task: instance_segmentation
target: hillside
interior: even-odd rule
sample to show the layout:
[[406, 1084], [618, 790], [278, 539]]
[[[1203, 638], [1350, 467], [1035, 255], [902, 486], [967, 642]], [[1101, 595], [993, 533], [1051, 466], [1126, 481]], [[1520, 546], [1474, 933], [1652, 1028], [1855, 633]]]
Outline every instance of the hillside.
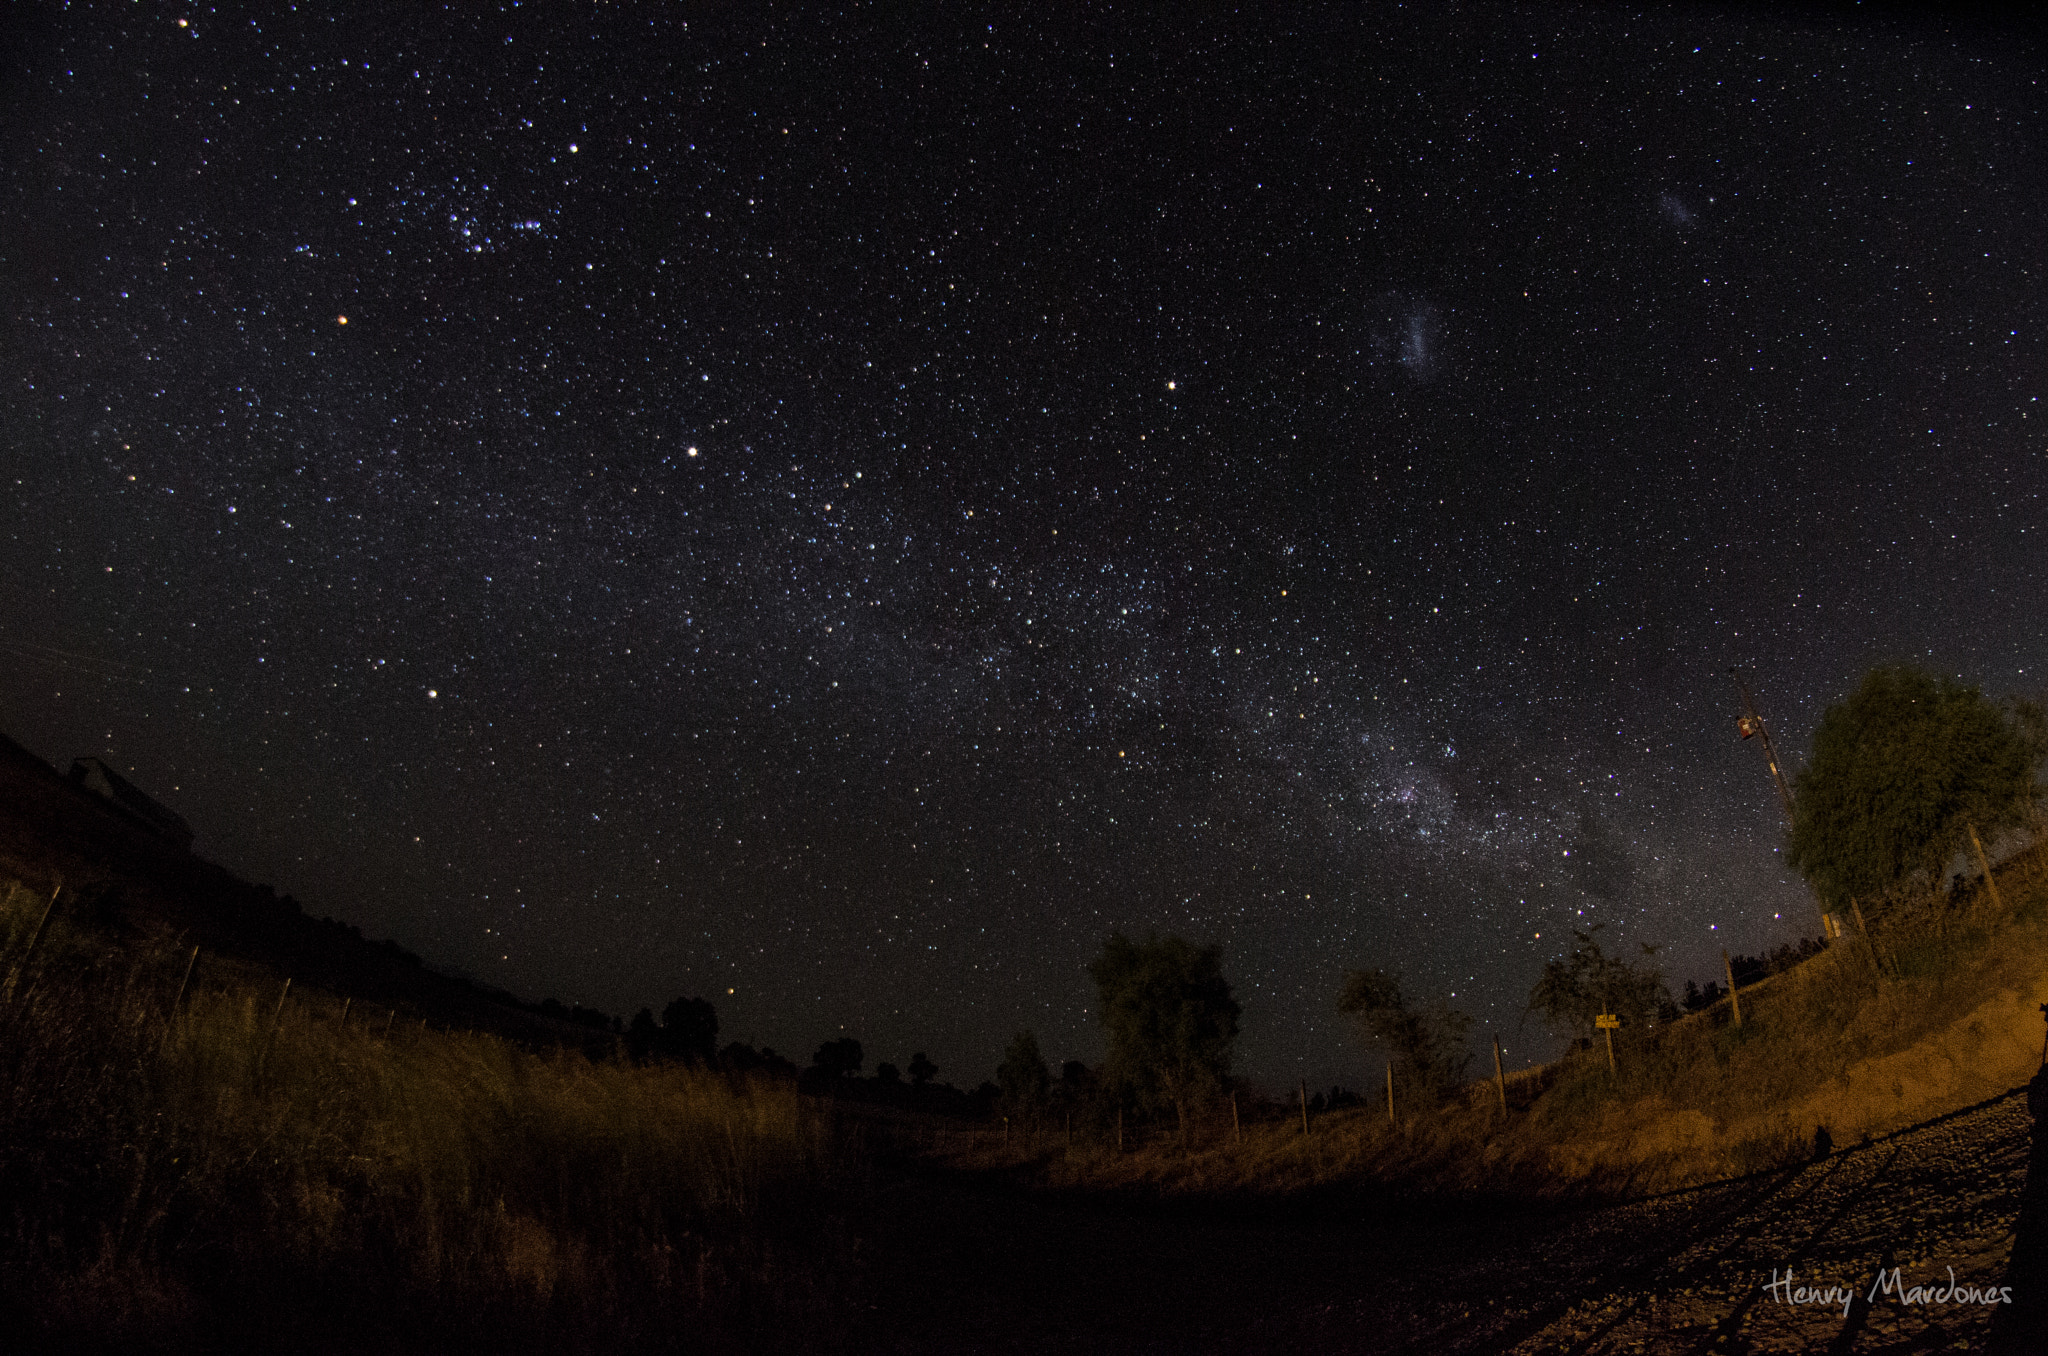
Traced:
[[588, 1027], [521, 1008], [515, 998], [434, 971], [394, 942], [367, 942], [353, 926], [306, 916], [291, 896], [242, 879], [225, 867], [195, 855], [143, 818], [85, 788], [4, 735], [0, 735], [0, 879], [47, 898], [61, 889], [57, 916], [112, 931], [138, 944], [199, 946], [208, 970], [225, 964], [293, 980], [298, 989], [317, 988], [444, 1026], [474, 1028], [529, 1041], [580, 1043], [608, 1040]]
[[1023, 1128], [1005, 1150], [984, 1145], [958, 1159], [963, 1166], [1004, 1167], [1054, 1189], [1162, 1199], [1271, 1200], [1351, 1193], [1610, 1200], [1697, 1185], [1810, 1160], [1821, 1130], [1829, 1144], [1846, 1148], [1995, 1097], [2025, 1083], [2042, 1061], [2048, 983], [2048, 852], [2036, 845], [1998, 867], [2002, 910], [1983, 892], [1957, 900], [1937, 927], [1875, 924], [1871, 936], [1852, 935], [1800, 965], [1740, 990], [1741, 1022], [1727, 1000], [1653, 1030], [1622, 1033], [1611, 1073], [1602, 1046], [1506, 1079], [1506, 1107], [1492, 1078], [1477, 1081], [1443, 1103], [1399, 1106], [1391, 1124], [1383, 1102], [1313, 1116], [1305, 1134], [1297, 1111], [1235, 1122], [1226, 1103], [1191, 1118], [1185, 1139], [1159, 1128], [1130, 1138], [1136, 1152], [1118, 1153], [1098, 1132], [1069, 1147], [1061, 1127]]
[[[1879, 927], [1741, 992], [1742, 1023], [1726, 1002], [1618, 1042], [1616, 1072], [1591, 1051], [1497, 1085], [1482, 1080], [1442, 1103], [1301, 1116], [1298, 1108], [1217, 1104], [1173, 1126], [1026, 1122], [998, 1129], [803, 1096], [792, 1081], [631, 1059], [589, 1034], [442, 976], [200, 859], [8, 744], [0, 777], [0, 1088], [0, 1320], [31, 1349], [686, 1351], [1094, 1349], [1108, 1338], [1129, 1350], [1684, 1351], [1737, 1335], [1753, 1350], [1807, 1350], [1833, 1332], [1881, 1334], [1912, 1346], [1980, 1337], [1987, 1317], [1877, 1309], [1839, 1318], [1758, 1304], [1756, 1281], [1781, 1262], [1861, 1280], [1881, 1265], [1986, 1284], [2003, 1274], [2024, 1174], [2024, 1105], [2010, 1093], [2038, 1066], [2048, 979], [2048, 871], [2038, 850], [2001, 866], [2002, 905], [1960, 896], [1935, 930]], [[59, 877], [60, 906], [29, 950]], [[192, 945], [207, 961], [186, 981]]]

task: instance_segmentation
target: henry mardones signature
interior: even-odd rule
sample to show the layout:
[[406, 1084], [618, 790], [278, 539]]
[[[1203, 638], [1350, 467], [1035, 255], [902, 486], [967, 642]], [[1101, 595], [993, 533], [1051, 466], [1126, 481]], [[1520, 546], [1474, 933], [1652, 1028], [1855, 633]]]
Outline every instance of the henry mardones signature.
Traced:
[[[1873, 1307], [1883, 1295], [1901, 1304], [1986, 1305], [2012, 1302], [2010, 1286], [1989, 1287], [1958, 1284], [1952, 1267], [1948, 1267], [1948, 1284], [1906, 1285], [1901, 1276], [1901, 1268], [1894, 1267], [1888, 1274], [1880, 1269], [1864, 1300]], [[1770, 1284], [1762, 1286], [1779, 1304], [1841, 1305], [1846, 1319], [1857, 1290], [1836, 1284], [1807, 1286], [1798, 1283], [1794, 1272], [1789, 1266], [1781, 1277], [1774, 1267]]]

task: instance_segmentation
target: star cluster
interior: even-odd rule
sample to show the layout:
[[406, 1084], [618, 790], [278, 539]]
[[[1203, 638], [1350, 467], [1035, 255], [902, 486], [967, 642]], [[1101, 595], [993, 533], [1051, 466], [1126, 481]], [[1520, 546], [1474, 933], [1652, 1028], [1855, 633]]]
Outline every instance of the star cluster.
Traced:
[[186, 815], [210, 855], [491, 983], [623, 1011], [693, 993], [716, 1002], [727, 1034], [799, 1052], [845, 1031], [884, 1059], [929, 1049], [950, 1077], [977, 1082], [1021, 1026], [1059, 1056], [1098, 1054], [1084, 966], [1111, 928], [1221, 940], [1247, 1012], [1240, 1067], [1257, 1078], [1359, 1079], [1333, 1004], [1343, 968], [1381, 964], [1473, 1013], [1524, 1058], [1548, 1049], [1520, 1012], [1538, 967], [1584, 925], [1659, 944], [1678, 977], [1815, 930], [1810, 901], [1779, 863], [1779, 809], [1759, 757], [1735, 740], [1729, 665], [1745, 665], [1788, 753], [1870, 662], [1911, 657], [2008, 695], [2041, 689], [2043, 217], [2039, 66], [1987, 32], [1551, 10], [1308, 11], [1291, 19], [1001, 13], [574, 11], [547, 6], [385, 17], [172, 5], [17, 17], [0, 155], [0, 252], [9, 280], [0, 476], [0, 724], [52, 759], [97, 752]]

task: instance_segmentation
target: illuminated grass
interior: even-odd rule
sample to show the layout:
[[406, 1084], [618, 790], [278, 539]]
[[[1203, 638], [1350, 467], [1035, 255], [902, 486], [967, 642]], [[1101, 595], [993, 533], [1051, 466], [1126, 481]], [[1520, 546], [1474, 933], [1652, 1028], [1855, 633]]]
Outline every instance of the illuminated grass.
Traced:
[[1665, 1027], [1616, 1040], [1619, 1072], [1610, 1074], [1602, 1046], [1507, 1079], [1510, 1113], [1503, 1114], [1491, 1079], [1435, 1105], [1402, 1105], [1392, 1126], [1382, 1104], [1326, 1113], [1303, 1135], [1297, 1110], [1271, 1105], [1234, 1135], [1228, 1106], [1215, 1103], [1191, 1117], [1185, 1139], [1154, 1126], [1130, 1131], [1125, 1153], [1095, 1127], [1069, 1148], [1062, 1133], [1019, 1131], [1008, 1145], [987, 1136], [948, 1156], [959, 1167], [1021, 1171], [1055, 1189], [1168, 1197], [1262, 1200], [1320, 1194], [1619, 1196], [1668, 1189], [1806, 1160], [1821, 1126], [1841, 1148], [2005, 1092], [2029, 1079], [2039, 1062], [2044, 1035], [2039, 1005], [2048, 997], [2048, 854], [2037, 847], [2001, 867], [1998, 878], [2009, 911], [2000, 918], [1984, 903], [1938, 927], [1879, 931], [1874, 952], [1858, 938], [1742, 992], [1743, 1024], [1736, 1027], [1726, 1002]]
[[[745, 1348], [757, 1333], [818, 1331], [845, 1303], [847, 1237], [831, 1203], [860, 1177], [788, 1083], [742, 1081], [675, 1065], [648, 1067], [521, 1049], [488, 1035], [431, 1031], [380, 1010], [342, 1024], [340, 1000], [296, 993], [279, 1009], [276, 981], [200, 976], [174, 1021], [165, 1021], [185, 954], [109, 952], [92, 937], [53, 927], [14, 1002], [0, 1009], [0, 1251], [10, 1329], [43, 1333], [49, 1343], [182, 1347], [204, 1334], [241, 1333], [246, 1340], [503, 1349]], [[12, 961], [26, 935], [24, 895], [14, 895], [7, 919]]]

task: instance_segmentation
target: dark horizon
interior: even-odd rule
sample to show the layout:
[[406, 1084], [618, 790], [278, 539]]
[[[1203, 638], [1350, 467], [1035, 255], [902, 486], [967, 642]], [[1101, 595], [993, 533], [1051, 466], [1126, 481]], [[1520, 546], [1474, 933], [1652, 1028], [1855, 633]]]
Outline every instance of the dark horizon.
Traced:
[[0, 256], [16, 279], [0, 457], [15, 526], [0, 539], [0, 728], [55, 764], [99, 756], [192, 823], [205, 856], [488, 984], [626, 1015], [689, 994], [717, 1004], [723, 1034], [799, 1058], [841, 1034], [900, 1066], [921, 1048], [961, 1087], [987, 1077], [1013, 1031], [1033, 1027], [1049, 1060], [1100, 1058], [1085, 967], [1112, 929], [1220, 942], [1244, 1012], [1238, 1072], [1274, 1086], [1370, 1080], [1335, 1001], [1343, 969], [1384, 965], [1532, 1060], [1555, 1048], [1521, 1006], [1574, 925], [1662, 945], [1674, 985], [1819, 930], [1726, 671], [1741, 664], [1792, 769], [1821, 713], [1877, 662], [1912, 661], [2006, 697], [2042, 694], [2043, 341], [2040, 51], [1982, 23], [1498, 8], [1216, 19], [526, 14], [397, 21], [173, 9], [17, 17], [0, 111]]

